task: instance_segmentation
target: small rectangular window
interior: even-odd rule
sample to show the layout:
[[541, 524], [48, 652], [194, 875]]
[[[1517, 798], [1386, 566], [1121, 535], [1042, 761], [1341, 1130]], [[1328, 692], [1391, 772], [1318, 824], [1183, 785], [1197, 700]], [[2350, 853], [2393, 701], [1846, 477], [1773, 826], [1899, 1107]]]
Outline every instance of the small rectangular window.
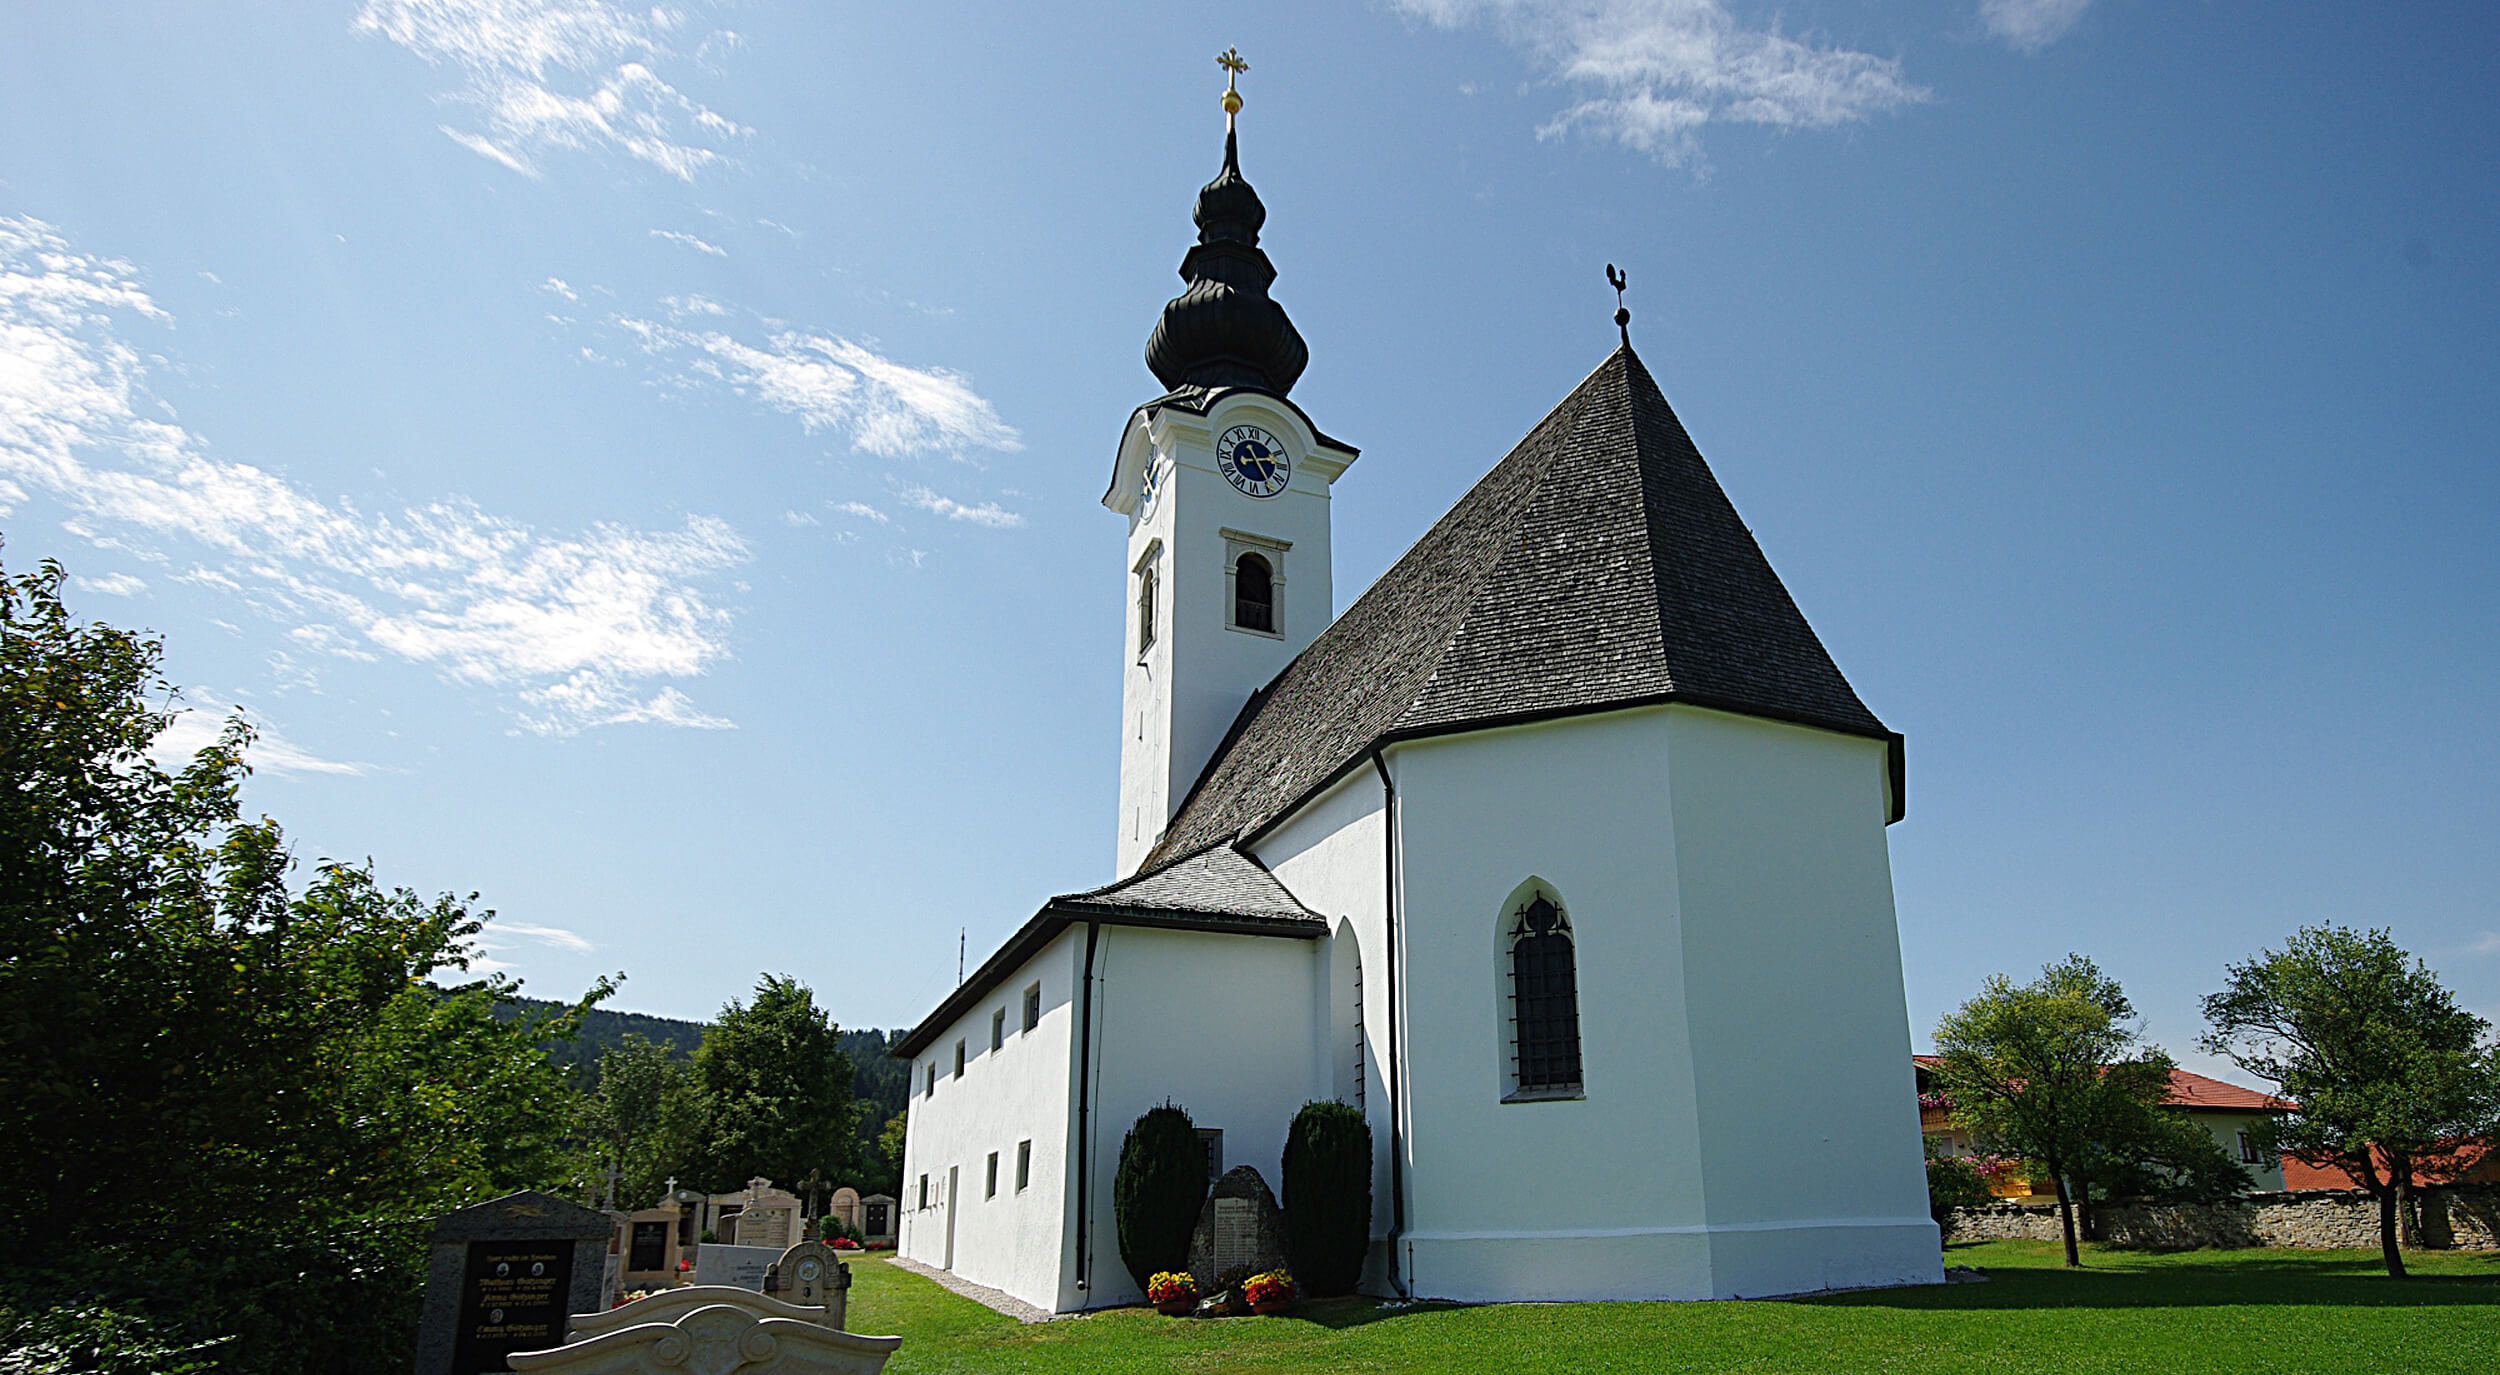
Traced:
[[2262, 1161], [2250, 1132], [2242, 1130], [2236, 1134], [2240, 1161], [2244, 1164], [2257, 1164]]
[[986, 1175], [985, 1198], [995, 1198], [998, 1191], [999, 1157], [998, 1152], [989, 1152], [986, 1161]]
[[1029, 1032], [1037, 1030], [1041, 1016], [1041, 986], [1037, 981], [1024, 991], [1022, 1020], [1023, 1030]]
[[918, 1207], [925, 1210], [930, 1206], [930, 1180], [928, 1175], [924, 1173], [918, 1177]]
[[1202, 1148], [1205, 1152], [1208, 1176], [1211, 1185], [1220, 1180], [1224, 1171], [1222, 1142], [1223, 1134], [1221, 1129], [1200, 1128], [1197, 1132]]
[[990, 1039], [990, 1050], [997, 1051], [1003, 1047], [1007, 1011], [1002, 1007], [994, 1012], [991, 1024]]
[[1018, 1192], [1023, 1191], [1029, 1186], [1032, 1143], [1029, 1139], [1020, 1142], [1017, 1148], [1015, 1187]]
[[955, 1043], [954, 1052], [953, 1077], [960, 1078], [964, 1075], [966, 1066], [966, 1041], [959, 1040]]
[[937, 1077], [937, 1064], [932, 1061], [925, 1065], [925, 1075], [924, 1096], [933, 1098]]

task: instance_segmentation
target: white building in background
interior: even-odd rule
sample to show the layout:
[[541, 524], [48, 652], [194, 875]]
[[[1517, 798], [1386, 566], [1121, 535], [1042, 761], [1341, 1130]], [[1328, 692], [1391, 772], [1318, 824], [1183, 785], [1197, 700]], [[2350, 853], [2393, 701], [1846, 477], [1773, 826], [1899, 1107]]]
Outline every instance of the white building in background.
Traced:
[[1256, 241], [1265, 214], [1228, 137], [1223, 171], [1197, 198], [1198, 237], [1146, 353], [1167, 392], [1137, 409], [1122, 432], [1104, 505], [1128, 521], [1117, 883], [1050, 901], [896, 1047], [914, 1066], [902, 1197], [901, 1253], [1057, 1312], [1139, 1300], [1118, 1253], [1110, 1187], [1124, 1132], [1145, 1109], [1173, 1100], [1209, 1135], [1211, 1171], [1254, 1164], [1274, 1187], [1290, 1119], [1312, 1098], [1353, 1103], [1372, 1123], [1377, 1171], [1368, 1290], [1465, 1300], [1711, 1298], [1940, 1281], [1940, 1246], [1927, 1207], [1886, 832], [1903, 811], [1902, 741], [1864, 707], [1785, 591], [1627, 339], [1341, 616], [1331, 619], [1331, 486], [1357, 457], [1287, 398], [1308, 352], [1267, 288], [1275, 273]]

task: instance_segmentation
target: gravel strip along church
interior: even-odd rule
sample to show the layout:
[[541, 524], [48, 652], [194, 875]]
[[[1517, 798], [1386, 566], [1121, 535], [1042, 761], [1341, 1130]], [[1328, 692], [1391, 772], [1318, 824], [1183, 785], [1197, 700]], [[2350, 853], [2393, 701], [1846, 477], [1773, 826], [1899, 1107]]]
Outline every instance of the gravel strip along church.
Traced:
[[1338, 1098], [1368, 1117], [1377, 1165], [1366, 1292], [1464, 1300], [1721, 1298], [1941, 1281], [1939, 1241], [1928, 1211], [1885, 827], [1903, 814], [1903, 742], [1863, 704], [1808, 624], [1625, 338], [1350, 608], [1331, 620], [1331, 485], [1358, 457], [1289, 399], [1309, 352], [1269, 289], [1276, 271], [1257, 243], [1266, 208], [1240, 170], [1229, 95], [1224, 166], [1195, 202], [1198, 235], [1145, 352], [1163, 391], [1127, 418], [1102, 504], [1127, 521], [1117, 882], [1050, 900], [895, 1048], [913, 1063], [900, 1253], [1056, 1313], [1141, 1301], [1118, 1255], [1110, 1183], [1128, 1125], [1167, 1098], [1188, 1108], [1209, 1145], [1211, 1173], [1249, 1163], [1275, 1187], [1288, 1123], [1306, 1100]]

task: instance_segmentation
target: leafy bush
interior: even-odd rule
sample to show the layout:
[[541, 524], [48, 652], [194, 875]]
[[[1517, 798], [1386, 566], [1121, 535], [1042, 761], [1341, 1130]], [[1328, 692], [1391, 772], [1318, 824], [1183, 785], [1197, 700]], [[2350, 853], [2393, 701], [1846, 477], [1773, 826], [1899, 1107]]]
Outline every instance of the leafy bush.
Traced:
[[1925, 1140], [1926, 1169], [1932, 1216], [1938, 1225], [1942, 1239], [1949, 1241], [1955, 1226], [1954, 1209], [1983, 1205], [1993, 1200], [1988, 1178], [1976, 1158], [1939, 1154], [1937, 1139], [1930, 1137]]
[[0, 1375], [185, 1375], [219, 1368], [209, 1353], [221, 1342], [191, 1342], [165, 1332], [160, 1325], [132, 1311], [88, 1301], [37, 1310], [23, 1317], [0, 1312]]
[[1363, 1114], [1343, 1102], [1307, 1102], [1292, 1122], [1283, 1158], [1282, 1200], [1288, 1255], [1308, 1294], [1321, 1297], [1351, 1293], [1359, 1282], [1368, 1247], [1372, 1207], [1372, 1138]]
[[1157, 1272], [1186, 1270], [1192, 1233], [1208, 1192], [1206, 1154], [1187, 1111], [1169, 1102], [1138, 1117], [1123, 1141], [1112, 1193], [1121, 1260], [1143, 1290]]

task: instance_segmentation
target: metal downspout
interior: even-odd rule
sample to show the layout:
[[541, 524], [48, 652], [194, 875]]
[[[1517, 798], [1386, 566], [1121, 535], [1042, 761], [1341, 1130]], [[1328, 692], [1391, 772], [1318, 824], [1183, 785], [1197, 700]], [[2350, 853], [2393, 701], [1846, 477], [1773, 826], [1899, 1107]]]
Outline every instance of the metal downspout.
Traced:
[[1076, 1287], [1082, 1293], [1090, 1290], [1090, 1201], [1089, 1120], [1092, 1089], [1090, 1054], [1093, 1024], [1093, 985], [1099, 923], [1088, 921], [1080, 1004], [1078, 1095], [1076, 1119], [1076, 1181], [1077, 1203], [1076, 1249], [1077, 1264]]
[[1400, 1032], [1402, 1009], [1399, 1001], [1398, 972], [1403, 961], [1397, 941], [1397, 794], [1382, 751], [1375, 747], [1370, 756], [1383, 785], [1385, 802], [1384, 873], [1384, 903], [1389, 1035], [1389, 1050], [1386, 1083], [1390, 1099], [1390, 1146], [1392, 1222], [1387, 1240], [1390, 1284], [1402, 1296], [1411, 1297], [1405, 1266], [1400, 1265], [1400, 1247], [1406, 1223], [1403, 1153]]

